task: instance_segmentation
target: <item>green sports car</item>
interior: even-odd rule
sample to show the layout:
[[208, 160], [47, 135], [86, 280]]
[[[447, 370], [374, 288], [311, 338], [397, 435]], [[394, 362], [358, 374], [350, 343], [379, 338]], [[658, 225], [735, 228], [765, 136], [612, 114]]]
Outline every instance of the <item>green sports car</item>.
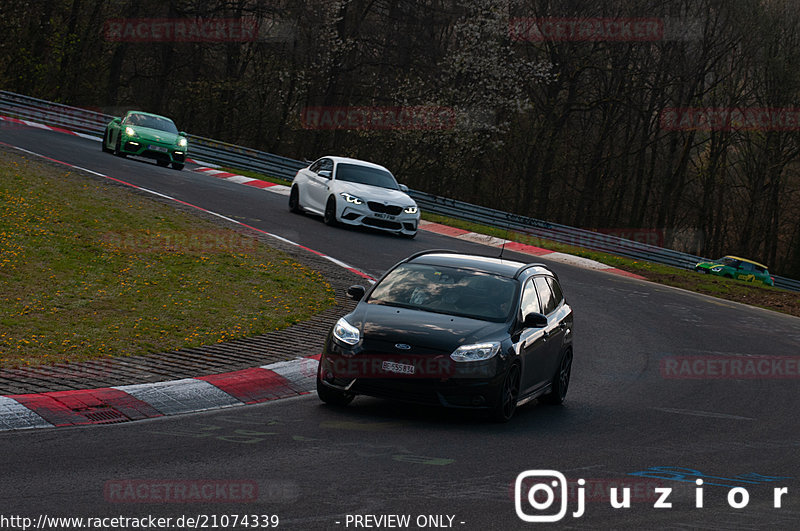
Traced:
[[766, 285], [773, 286], [775, 282], [764, 265], [753, 261], [733, 256], [726, 256], [721, 259], [709, 262], [701, 262], [695, 265], [695, 271], [751, 282], [760, 282]]
[[155, 159], [159, 166], [166, 166], [171, 164], [174, 169], [180, 170], [184, 167], [188, 148], [188, 144], [185, 132], [179, 132], [172, 120], [163, 116], [137, 111], [130, 111], [122, 118], [114, 118], [106, 127], [102, 143], [102, 150], [119, 156], [134, 155]]

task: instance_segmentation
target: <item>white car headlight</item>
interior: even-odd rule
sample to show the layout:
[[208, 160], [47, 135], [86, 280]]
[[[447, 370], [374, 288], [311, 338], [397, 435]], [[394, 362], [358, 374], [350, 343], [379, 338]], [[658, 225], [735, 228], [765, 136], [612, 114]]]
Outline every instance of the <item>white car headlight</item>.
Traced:
[[404, 213], [409, 214], [416, 214], [418, 211], [418, 207], [415, 205], [411, 206], [409, 206], [405, 207], [404, 212]]
[[185, 148], [187, 145], [187, 139], [183, 137], [181, 137], [180, 139], [179, 137], [178, 144], [179, 146]]
[[132, 136], [130, 137], [136, 136], [136, 132], [135, 131], [132, 127], [129, 126], [125, 128], [125, 134], [128, 136]]
[[358, 329], [353, 326], [343, 318], [340, 318], [333, 329], [333, 336], [338, 340], [349, 345], [356, 345], [360, 340], [360, 333]]
[[712, 268], [711, 267], [711, 271], [715, 272], [719, 272], [724, 268], [721, 266], [717, 266]]
[[351, 203], [357, 205], [361, 205], [363, 202], [363, 200], [357, 197], [344, 192], [340, 193], [340, 195], [344, 198], [346, 202]]
[[499, 351], [501, 346], [499, 342], [490, 342], [478, 344], [460, 346], [449, 356], [455, 361], [460, 362], [481, 361], [489, 359], [496, 355]]

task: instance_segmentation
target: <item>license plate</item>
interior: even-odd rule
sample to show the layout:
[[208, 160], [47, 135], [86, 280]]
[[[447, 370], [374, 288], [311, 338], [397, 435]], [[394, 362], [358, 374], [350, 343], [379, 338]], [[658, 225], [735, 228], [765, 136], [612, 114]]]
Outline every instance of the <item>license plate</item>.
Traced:
[[396, 216], [383, 213], [373, 213], [374, 217], [381, 219], [392, 220], [394, 220]]
[[149, 148], [150, 150], [155, 151], [162, 152], [166, 153], [168, 151], [167, 148], [159, 146], [150, 145]]
[[415, 366], [393, 362], [387, 361], [383, 361], [381, 366], [384, 371], [389, 372], [400, 374], [406, 374], [413, 375], [415, 372]]

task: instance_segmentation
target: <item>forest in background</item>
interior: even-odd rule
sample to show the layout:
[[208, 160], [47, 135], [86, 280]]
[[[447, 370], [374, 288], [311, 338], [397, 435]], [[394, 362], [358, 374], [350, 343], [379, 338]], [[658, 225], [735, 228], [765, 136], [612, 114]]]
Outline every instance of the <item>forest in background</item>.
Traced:
[[[0, 6], [0, 83], [2, 89], [118, 115], [131, 108], [168, 115], [187, 132], [303, 160], [330, 154], [361, 158], [385, 165], [410, 188], [591, 230], [663, 231], [665, 246], [707, 257], [735, 254], [766, 263], [772, 272], [800, 279], [800, 124], [789, 116], [765, 126], [706, 127], [669, 120], [674, 109], [772, 109], [797, 111], [800, 92], [800, 11], [793, 0], [633, 0], [627, 1], [519, 0], [283, 0], [4, 0]], [[144, 20], [245, 20], [257, 27], [255, 38], [234, 37], [226, 42], [115, 38], [109, 30], [111, 22]], [[447, 109], [453, 114], [445, 127], [363, 128], [308, 127], [305, 110], [352, 108]], [[660, 23], [658, 37], [601, 39], [533, 38], [524, 22], [532, 20], [646, 20]]]

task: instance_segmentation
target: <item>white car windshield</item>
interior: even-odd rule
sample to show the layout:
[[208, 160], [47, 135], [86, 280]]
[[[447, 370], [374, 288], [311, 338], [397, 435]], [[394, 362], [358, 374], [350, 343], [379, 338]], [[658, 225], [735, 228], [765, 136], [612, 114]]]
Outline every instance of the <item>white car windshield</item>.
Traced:
[[339, 163], [336, 168], [336, 180], [363, 184], [395, 190], [400, 189], [392, 174], [387, 171], [376, 168], [353, 164], [345, 163]]

